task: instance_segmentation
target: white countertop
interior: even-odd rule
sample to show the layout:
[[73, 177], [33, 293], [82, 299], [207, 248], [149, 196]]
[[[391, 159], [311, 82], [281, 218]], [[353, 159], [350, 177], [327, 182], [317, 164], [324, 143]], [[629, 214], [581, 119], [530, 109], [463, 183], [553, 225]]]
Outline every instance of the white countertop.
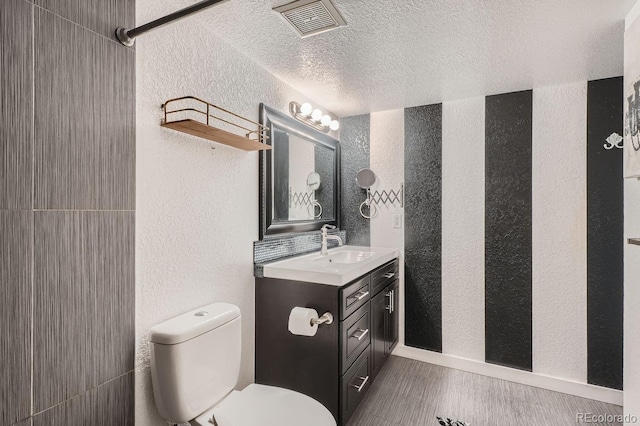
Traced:
[[266, 264], [263, 267], [263, 276], [269, 278], [275, 278], [311, 282], [338, 286], [342, 286], [398, 257], [399, 249], [389, 248], [357, 246], [341, 246], [328, 250], [328, 255], [321, 255], [319, 252]]

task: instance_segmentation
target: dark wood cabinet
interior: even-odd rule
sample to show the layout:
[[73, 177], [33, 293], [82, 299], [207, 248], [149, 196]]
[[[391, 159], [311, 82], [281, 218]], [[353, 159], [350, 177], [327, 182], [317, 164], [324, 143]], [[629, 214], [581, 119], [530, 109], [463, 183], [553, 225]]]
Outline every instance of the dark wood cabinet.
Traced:
[[371, 328], [371, 359], [372, 375], [375, 376], [386, 359], [387, 355], [386, 332], [386, 327], [388, 322], [387, 317], [388, 298], [384, 292], [381, 292], [371, 300], [371, 317], [372, 321]]
[[[325, 405], [334, 416], [338, 425], [345, 425], [367, 392], [374, 378], [374, 370], [379, 371], [396, 343], [398, 335], [397, 298], [398, 279], [398, 261], [394, 260], [342, 286], [330, 285], [270, 278], [256, 278], [256, 296], [255, 325], [256, 341], [255, 378], [257, 383], [283, 387], [309, 395]], [[319, 315], [329, 312], [334, 315], [334, 323], [320, 325], [314, 337], [292, 335], [287, 328], [289, 313], [296, 306], [316, 309]]]
[[399, 281], [397, 280], [383, 291], [386, 293], [384, 294], [391, 298], [390, 303], [391, 310], [386, 316], [387, 322], [385, 330], [385, 351], [386, 355], [385, 358], [391, 353], [397, 344], [399, 339], [399, 315], [398, 310], [399, 304], [398, 300], [399, 286]]
[[398, 309], [398, 293], [399, 281], [395, 278], [392, 283], [388, 285], [381, 290], [371, 300], [371, 353], [371, 371], [374, 378], [395, 347], [398, 341], [399, 333], [398, 328], [399, 324]]

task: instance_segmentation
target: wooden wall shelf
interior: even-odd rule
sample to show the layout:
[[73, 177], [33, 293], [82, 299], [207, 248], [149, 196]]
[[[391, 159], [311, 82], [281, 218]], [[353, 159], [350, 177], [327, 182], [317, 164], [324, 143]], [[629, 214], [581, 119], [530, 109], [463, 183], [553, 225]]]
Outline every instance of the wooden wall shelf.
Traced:
[[628, 240], [628, 244], [637, 245], [639, 245], [640, 247], [640, 238], [629, 238]]
[[[193, 96], [187, 96], [168, 100], [162, 106], [165, 115], [160, 126], [168, 128], [247, 151], [267, 150], [273, 148], [266, 143], [268, 127], [255, 122]], [[244, 136], [211, 125], [212, 119], [224, 123], [231, 128], [243, 132]], [[178, 114], [179, 118], [172, 120], [168, 117], [173, 114]], [[175, 109], [169, 109], [170, 103], [172, 107], [176, 104]], [[224, 114], [225, 118], [219, 116]], [[194, 115], [199, 119], [194, 119]]]

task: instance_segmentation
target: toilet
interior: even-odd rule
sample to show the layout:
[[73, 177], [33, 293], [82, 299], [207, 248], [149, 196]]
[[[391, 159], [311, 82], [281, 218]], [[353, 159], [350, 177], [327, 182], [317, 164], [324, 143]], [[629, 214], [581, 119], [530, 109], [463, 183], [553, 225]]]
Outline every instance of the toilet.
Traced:
[[150, 330], [152, 383], [155, 402], [161, 416], [171, 423], [190, 423], [195, 426], [336, 426], [336, 422], [327, 408], [309, 396], [279, 387], [252, 384], [240, 391], [234, 390], [239, 376], [241, 353], [241, 313], [237, 306], [226, 303], [214, 303], [181, 315], [155, 326]]

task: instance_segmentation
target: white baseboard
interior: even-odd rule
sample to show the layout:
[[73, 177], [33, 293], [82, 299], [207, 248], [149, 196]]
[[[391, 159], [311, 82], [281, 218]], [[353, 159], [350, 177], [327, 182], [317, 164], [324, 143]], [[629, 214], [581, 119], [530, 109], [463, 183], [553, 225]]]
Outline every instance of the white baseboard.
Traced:
[[623, 391], [552, 377], [525, 371], [439, 353], [410, 347], [398, 344], [394, 351], [393, 355], [465, 371], [494, 378], [540, 388], [604, 402], [621, 406], [623, 405]]

